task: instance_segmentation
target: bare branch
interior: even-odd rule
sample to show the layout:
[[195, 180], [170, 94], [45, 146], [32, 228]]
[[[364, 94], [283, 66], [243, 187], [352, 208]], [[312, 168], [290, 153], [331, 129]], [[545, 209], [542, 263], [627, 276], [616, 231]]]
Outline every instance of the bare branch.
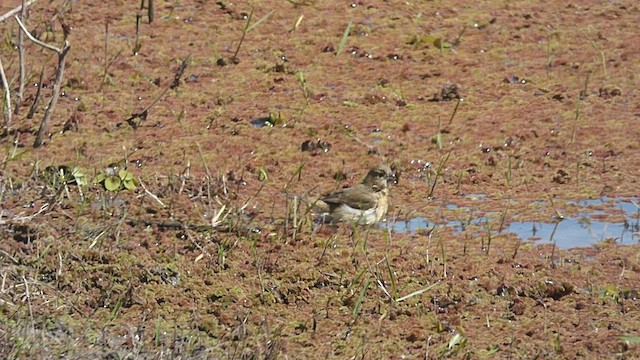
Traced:
[[[21, 5], [13, 9], [1, 16], [0, 17], [0, 22], [1, 22], [9, 18], [22, 10], [23, 6]], [[29, 0], [28, 2], [27, 0], [26, 6], [29, 6], [37, 1], [38, 0]]]
[[38, 147], [42, 145], [48, 124], [60, 94], [65, 65], [66, 57], [71, 47], [66, 39], [62, 51], [59, 53], [58, 64], [52, 97], [45, 111], [45, 114], [40, 125], [36, 139], [34, 143], [34, 147]]
[[[30, 40], [39, 45], [53, 51], [57, 52], [58, 54], [62, 53], [62, 50], [52, 45], [43, 42], [39, 40], [32, 36], [32, 35], [26, 28], [18, 16], [15, 16], [15, 18], [21, 28], [27, 36], [28, 36]], [[67, 44], [65, 40], [65, 45]]]
[[39, 45], [50, 50], [55, 51], [58, 55], [58, 63], [52, 97], [49, 104], [46, 108], [44, 116], [40, 125], [36, 139], [33, 146], [37, 148], [42, 145], [48, 126], [49, 121], [57, 103], [60, 94], [64, 72], [66, 57], [71, 47], [69, 43], [66, 39], [67, 35], [67, 31], [65, 31], [65, 38], [62, 49], [57, 48], [54, 46], [45, 43], [35, 38], [31, 34], [26, 28], [18, 16], [15, 16], [15, 18], [21, 28], [30, 40]]

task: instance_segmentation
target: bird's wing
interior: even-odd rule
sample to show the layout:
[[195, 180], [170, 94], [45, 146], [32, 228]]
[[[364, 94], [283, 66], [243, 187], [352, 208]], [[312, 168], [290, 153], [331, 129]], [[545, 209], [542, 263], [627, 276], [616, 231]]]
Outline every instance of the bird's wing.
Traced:
[[351, 188], [343, 189], [322, 198], [321, 200], [333, 207], [343, 204], [355, 209], [362, 210], [376, 208], [378, 199], [375, 193], [369, 188], [360, 184]]

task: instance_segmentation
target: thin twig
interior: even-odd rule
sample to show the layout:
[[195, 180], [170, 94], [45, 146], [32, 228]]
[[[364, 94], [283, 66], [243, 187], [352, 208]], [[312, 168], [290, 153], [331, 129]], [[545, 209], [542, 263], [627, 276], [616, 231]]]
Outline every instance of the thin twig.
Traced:
[[449, 121], [449, 125], [451, 125], [456, 114], [459, 106], [462, 100], [459, 97], [458, 100]]
[[[26, 80], [26, 57], [24, 45], [24, 35], [22, 31], [18, 31], [18, 45], [19, 67], [19, 80], [18, 93], [16, 98], [15, 111], [15, 115], [19, 115], [19, 110], [23, 100], [25, 84]], [[24, 20], [27, 16], [27, 12], [28, 6], [26, 0], [22, 0], [21, 16]]]
[[[5, 15], [0, 16], [0, 22], [1, 22], [7, 19], [21, 11], [23, 7], [23, 5], [21, 5], [17, 7], [4, 14]], [[26, 2], [26, 6], [29, 6], [37, 1], [38, 0], [30, 0]], [[23, 3], [24, 5], [24, 0]]]
[[3, 250], [0, 249], [0, 256], [4, 255], [6, 257], [11, 260], [14, 264], [19, 264], [19, 261], [14, 257], [7, 252]]
[[148, 112], [157, 102], [161, 100], [164, 96], [170, 89], [174, 89], [178, 87], [180, 79], [186, 69], [187, 66], [191, 59], [191, 55], [188, 55], [182, 62], [180, 66], [176, 72], [174, 79], [169, 87], [165, 88], [165, 90], [153, 101], [145, 108], [140, 112], [132, 114], [126, 121], [135, 129], [138, 125], [133, 121], [138, 118], [142, 120], [146, 119]]
[[166, 208], [166, 205], [154, 194], [148, 190], [140, 178], [138, 180], [140, 184], [143, 188], [144, 189], [146, 194], [148, 195], [157, 202], [159, 203], [162, 208]]
[[[39, 40], [32, 36], [32, 35], [26, 28], [18, 16], [15, 16], [15, 18], [21, 28], [31, 41], [39, 45], [55, 52], [60, 53], [62, 52], [62, 49], [60, 49], [52, 45], [43, 42]], [[65, 46], [69, 43], [65, 42]]]
[[108, 40], [109, 28], [109, 24], [108, 20], [106, 21], [105, 22], [105, 28], [104, 49], [104, 71], [101, 86], [102, 87], [106, 81], [108, 68]]
[[7, 129], [10, 127], [12, 119], [11, 102], [9, 86], [8, 81], [5, 74], [1, 58], [0, 59], [0, 77], [2, 81], [3, 88], [5, 95], [5, 125]]

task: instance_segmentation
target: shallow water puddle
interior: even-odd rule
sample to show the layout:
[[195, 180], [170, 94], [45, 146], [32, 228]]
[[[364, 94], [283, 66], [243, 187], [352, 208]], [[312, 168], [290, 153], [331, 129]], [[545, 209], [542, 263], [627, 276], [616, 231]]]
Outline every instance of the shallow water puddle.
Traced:
[[[640, 198], [609, 198], [605, 197], [600, 199], [571, 202], [570, 205], [575, 205], [581, 209], [575, 217], [566, 217], [560, 221], [541, 222], [517, 221], [508, 223], [502, 232], [514, 233], [523, 240], [545, 243], [554, 243], [559, 247], [565, 249], [589, 246], [605, 240], [613, 240], [620, 244], [632, 244], [640, 241]], [[414, 232], [434, 227], [424, 217], [417, 217], [406, 220], [391, 219], [380, 225], [394, 232]], [[463, 224], [459, 221], [449, 221], [446, 226], [451, 227], [459, 231], [470, 225], [484, 227], [483, 224], [491, 224], [492, 220], [486, 215], [478, 216]], [[612, 209], [619, 209], [623, 214], [617, 222], [600, 220]], [[453, 204], [446, 208], [452, 209], [459, 208]]]

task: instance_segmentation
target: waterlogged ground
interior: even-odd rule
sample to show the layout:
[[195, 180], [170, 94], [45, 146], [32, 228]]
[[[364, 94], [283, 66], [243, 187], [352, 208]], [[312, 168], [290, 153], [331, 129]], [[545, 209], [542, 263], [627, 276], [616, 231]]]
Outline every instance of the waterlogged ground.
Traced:
[[[255, 1], [251, 4], [207, 1], [155, 2], [155, 19], [151, 24], [137, 2], [56, 1], [35, 2], [26, 25], [42, 40], [61, 46], [64, 22], [71, 47], [64, 76], [64, 87], [42, 148], [31, 147], [54, 83], [56, 56], [29, 43], [26, 47], [28, 79], [25, 101], [2, 138], [0, 177], [0, 351], [2, 358], [236, 358], [589, 358], [632, 359], [640, 356], [638, 201], [640, 118], [638, 25], [640, 8], [635, 1], [525, 2], [425, 2]], [[372, 228], [315, 228], [303, 200], [358, 182], [370, 167], [383, 161], [394, 165], [400, 174], [387, 221]], [[0, 24], [3, 40], [0, 56], [12, 88], [17, 88], [17, 26], [11, 17]], [[116, 163], [131, 189], [109, 191], [92, 180]], [[42, 97], [33, 119], [26, 119], [44, 66]], [[577, 225], [590, 230], [566, 234], [565, 227]], [[20, 2], [11, 0], [0, 5], [3, 14]], [[175, 87], [171, 86], [185, 58], [186, 67]], [[136, 39], [136, 14], [140, 14], [139, 35]]]

